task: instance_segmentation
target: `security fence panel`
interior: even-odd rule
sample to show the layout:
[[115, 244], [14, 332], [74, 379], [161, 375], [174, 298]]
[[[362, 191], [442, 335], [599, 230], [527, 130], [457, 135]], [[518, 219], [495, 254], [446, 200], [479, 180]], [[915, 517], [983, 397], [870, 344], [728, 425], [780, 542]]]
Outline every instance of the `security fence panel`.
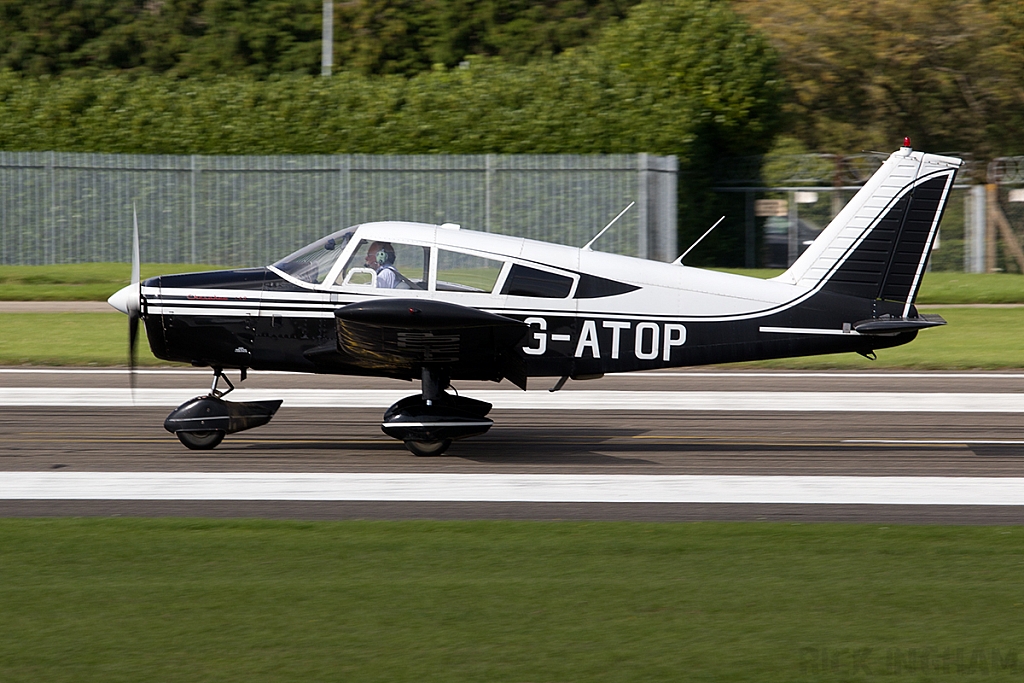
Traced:
[[[492, 171], [491, 205], [485, 229], [493, 232], [550, 241], [549, 235], [558, 234], [562, 243], [582, 247], [632, 201], [639, 200], [635, 157], [562, 157], [542, 155], [534, 157], [501, 156], [495, 159]], [[638, 233], [641, 217], [639, 209], [628, 213], [594, 245], [596, 249], [631, 255], [647, 254]]]
[[331, 157], [300, 156], [228, 157], [197, 157], [193, 173], [195, 202], [194, 217], [189, 227], [193, 250], [183, 261], [230, 265], [258, 265], [267, 263], [344, 226], [338, 200], [339, 172]]
[[46, 159], [37, 154], [7, 153], [0, 158], [0, 185], [3, 189], [0, 200], [0, 251], [3, 255], [2, 264], [19, 263], [30, 263], [43, 264], [53, 262], [46, 256], [51, 252], [52, 224], [49, 208], [52, 203], [49, 193], [52, 188], [52, 174], [47, 171]]
[[440, 224], [446, 222], [461, 224], [470, 229], [483, 230], [486, 199], [486, 164], [482, 156], [452, 156], [430, 155], [390, 156], [354, 155], [344, 160], [347, 164], [343, 172], [347, 177], [344, 199], [346, 222], [350, 224], [381, 220], [400, 220]]
[[[748, 157], [724, 160], [717, 170], [715, 190], [722, 193], [742, 193], [746, 197], [744, 223], [746, 267], [788, 268], [841, 210], [880, 165], [883, 157], [876, 155], [845, 156], [810, 154], [773, 157]], [[983, 205], [979, 216], [978, 192], [967, 181], [961, 180], [951, 191], [928, 265], [930, 270], [953, 271], [969, 270], [975, 259], [977, 236], [985, 233]], [[969, 158], [959, 174], [960, 179], [970, 179], [973, 169]], [[733, 218], [732, 229], [737, 229], [739, 218]]]
[[600, 250], [671, 261], [676, 255], [677, 158], [646, 155], [579, 156], [575, 155], [261, 156], [178, 156], [0, 152], [0, 263], [24, 265], [129, 260], [133, 206], [138, 213], [143, 261], [152, 262], [217, 264], [227, 266], [263, 265], [341, 227], [369, 221], [402, 220], [436, 223], [453, 222], [472, 229], [582, 246], [630, 202], [637, 203], [593, 248]]

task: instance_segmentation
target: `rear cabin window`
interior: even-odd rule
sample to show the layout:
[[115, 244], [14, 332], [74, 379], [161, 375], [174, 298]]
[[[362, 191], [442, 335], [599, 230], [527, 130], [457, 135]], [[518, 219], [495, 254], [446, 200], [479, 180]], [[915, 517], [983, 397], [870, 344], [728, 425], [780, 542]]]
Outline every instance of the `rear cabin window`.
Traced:
[[437, 274], [437, 283], [436, 290], [441, 291], [455, 291], [491, 293], [503, 266], [503, 262], [467, 254], [440, 249], [438, 253]]
[[572, 288], [573, 280], [569, 277], [521, 265], [515, 263], [512, 267], [502, 290], [502, 294], [518, 296], [549, 298], [564, 298], [568, 296]]

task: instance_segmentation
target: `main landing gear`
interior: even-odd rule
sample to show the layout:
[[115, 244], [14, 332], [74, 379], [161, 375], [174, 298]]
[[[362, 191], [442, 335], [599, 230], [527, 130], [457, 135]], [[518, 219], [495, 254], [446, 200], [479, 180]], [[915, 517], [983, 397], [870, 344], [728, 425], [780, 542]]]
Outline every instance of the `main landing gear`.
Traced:
[[483, 434], [493, 425], [493, 421], [485, 417], [492, 407], [489, 403], [446, 393], [445, 389], [450, 386], [449, 376], [440, 369], [424, 367], [421, 372], [422, 393], [404, 398], [393, 405], [385, 412], [381, 428], [384, 433], [403, 442], [410, 452], [418, 456], [433, 456], [443, 454], [454, 440]]
[[[445, 391], [450, 385], [449, 376], [443, 371], [432, 368], [423, 368], [421, 373], [422, 389], [420, 394], [406, 397], [394, 404], [385, 412], [381, 426], [384, 433], [403, 442], [410, 452], [418, 456], [433, 456], [443, 454], [454, 440], [486, 433], [493, 424], [486, 416], [492, 407], [490, 403], [450, 394]], [[181, 443], [191, 450], [209, 450], [218, 446], [226, 435], [267, 424], [282, 404], [281, 400], [245, 402], [233, 402], [223, 399], [236, 388], [220, 367], [213, 367], [214, 377], [209, 393], [192, 399], [179, 406], [165, 420], [164, 429], [175, 434]], [[240, 370], [240, 381], [246, 380], [245, 368]], [[223, 391], [218, 388], [221, 380], [228, 386]]]
[[[191, 399], [178, 407], [165, 419], [164, 428], [176, 435], [183, 445], [192, 450], [210, 450], [220, 444], [225, 435], [249, 429], [267, 424], [282, 404], [281, 400], [246, 402], [228, 402], [222, 398], [235, 388], [221, 367], [214, 367], [214, 377], [209, 394]], [[227, 385], [227, 390], [221, 391], [217, 387], [222, 378]], [[241, 368], [240, 382], [246, 379], [246, 368]]]

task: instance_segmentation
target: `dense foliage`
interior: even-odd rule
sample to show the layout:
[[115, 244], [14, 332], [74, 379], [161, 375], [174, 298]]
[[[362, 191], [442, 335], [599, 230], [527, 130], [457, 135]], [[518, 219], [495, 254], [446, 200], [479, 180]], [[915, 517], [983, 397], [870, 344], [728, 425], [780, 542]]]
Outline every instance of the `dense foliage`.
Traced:
[[1001, 155], [1024, 154], [1024, 4], [994, 0], [873, 0], [867, 3], [836, 3], [829, 0], [778, 0], [767, 13], [759, 0], [734, 0], [734, 5], [773, 42], [779, 52], [790, 95], [786, 103], [787, 129], [812, 151], [854, 153], [866, 149], [889, 150], [907, 134], [918, 148], [974, 154], [980, 161]]
[[274, 74], [263, 80], [242, 75], [183, 79], [146, 73], [109, 72], [90, 77], [36, 77], [9, 70], [0, 72], [0, 149], [214, 154], [317, 153], [649, 152], [681, 155], [685, 163], [710, 150], [727, 153], [764, 149], [775, 128], [780, 91], [774, 75], [774, 54], [724, 4], [710, 0], [679, 0], [638, 5], [627, 20], [610, 25], [595, 44], [518, 66], [500, 58], [473, 58], [451, 70], [440, 66], [412, 77], [370, 76], [346, 70], [329, 79], [293, 74]]
[[[102, 71], [124, 70], [187, 76], [243, 73], [261, 78], [273, 73], [320, 73], [322, 0], [64, 0], [60, 2], [26, 2], [22, 0], [0, 0], [0, 66], [32, 75], [91, 74]], [[470, 55], [499, 56], [519, 65], [533, 58], [553, 55], [586, 42], [608, 19], [624, 17], [633, 0], [335, 0], [335, 64], [341, 69], [366, 74], [411, 74], [431, 69], [433, 63], [453, 67]]]
[[[874, 0], [869, 3], [836, 3], [829, 0], [777, 0], [768, 12], [760, 0], [729, 0], [777, 49], [788, 92], [783, 108], [786, 132], [808, 151], [848, 153], [869, 149], [888, 150], [906, 134], [921, 148], [968, 153], [983, 161], [996, 156], [1024, 153], [1024, 5], [993, 0]], [[631, 58], [628, 44], [617, 58], [612, 36], [632, 22], [652, 34], [647, 44], [664, 57], [679, 43], [694, 48], [692, 31], [677, 36], [665, 30], [678, 7], [654, 2], [632, 14], [647, 14], [649, 20], [622, 22], [639, 0], [335, 0], [335, 63], [343, 82], [374, 101], [394, 128], [393, 109], [405, 107], [404, 92], [430, 92], [447, 78], [431, 72], [472, 62], [474, 74], [499, 72], [515, 86], [503, 99], [514, 99], [522, 87], [564, 87], [564, 80], [591, 79], [594, 69], [577, 58], [552, 62], [549, 58], [576, 50], [624, 63]], [[152, 74], [206, 79], [184, 90], [199, 93], [221, 74], [259, 79], [319, 73], [321, 0], [65, 0], [46, 2], [0, 0], [0, 67], [31, 77], [134, 74], [171, 98], [176, 87], [147, 80]], [[665, 87], [693, 87], [657, 57], [648, 65], [632, 64], [652, 84], [664, 75]], [[428, 74], [418, 85], [364, 80], [356, 76]], [[445, 151], [435, 130], [417, 142], [398, 140], [399, 147]], [[91, 89], [123, 88], [106, 82], [60, 86], [69, 98], [74, 90], [87, 100]], [[603, 144], [585, 144], [573, 152], [619, 147], [627, 138], [602, 132]], [[252, 141], [218, 135], [218, 149], [248, 149]], [[506, 149], [473, 133], [470, 141], [458, 140], [459, 147]], [[360, 149], [381, 149], [374, 141], [384, 131], [371, 131], [358, 142]], [[536, 149], [536, 135], [523, 140], [516, 131], [513, 142], [516, 149]], [[633, 125], [629, 144], [638, 143], [647, 121]], [[703, 31], [714, 45], [729, 40], [730, 31], [720, 38]], [[603, 91], [616, 75], [597, 74]], [[501, 64], [483, 62], [473, 56], [498, 57]], [[277, 86], [263, 92], [262, 100], [274, 99]], [[247, 80], [232, 90], [251, 90]], [[656, 20], [662, 10], [668, 15], [663, 25]], [[587, 132], [572, 130], [574, 142]], [[321, 146], [325, 133], [311, 139]], [[762, 144], [742, 151], [755, 154]], [[506, 71], [510, 65], [530, 68]], [[198, 148], [186, 138], [183, 146]]]

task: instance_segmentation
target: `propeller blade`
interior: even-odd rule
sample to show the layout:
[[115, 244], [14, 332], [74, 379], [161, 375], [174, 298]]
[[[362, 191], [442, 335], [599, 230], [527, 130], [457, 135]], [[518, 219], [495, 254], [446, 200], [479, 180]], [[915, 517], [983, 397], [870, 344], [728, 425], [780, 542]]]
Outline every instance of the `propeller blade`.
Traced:
[[135, 285], [139, 285], [140, 281], [140, 261], [139, 238], [138, 220], [137, 215], [137, 208], [133, 202], [133, 246], [132, 259], [131, 284]]
[[136, 379], [136, 375], [135, 370], [137, 362], [137, 348], [139, 321], [140, 316], [137, 312], [129, 313], [129, 377], [132, 396], [134, 402]]
[[133, 403], [135, 394], [136, 379], [137, 349], [139, 321], [141, 314], [140, 250], [139, 245], [139, 233], [137, 211], [137, 207], [133, 201], [133, 239], [131, 277], [131, 290], [134, 296], [130, 298], [128, 306], [129, 326], [129, 377]]

